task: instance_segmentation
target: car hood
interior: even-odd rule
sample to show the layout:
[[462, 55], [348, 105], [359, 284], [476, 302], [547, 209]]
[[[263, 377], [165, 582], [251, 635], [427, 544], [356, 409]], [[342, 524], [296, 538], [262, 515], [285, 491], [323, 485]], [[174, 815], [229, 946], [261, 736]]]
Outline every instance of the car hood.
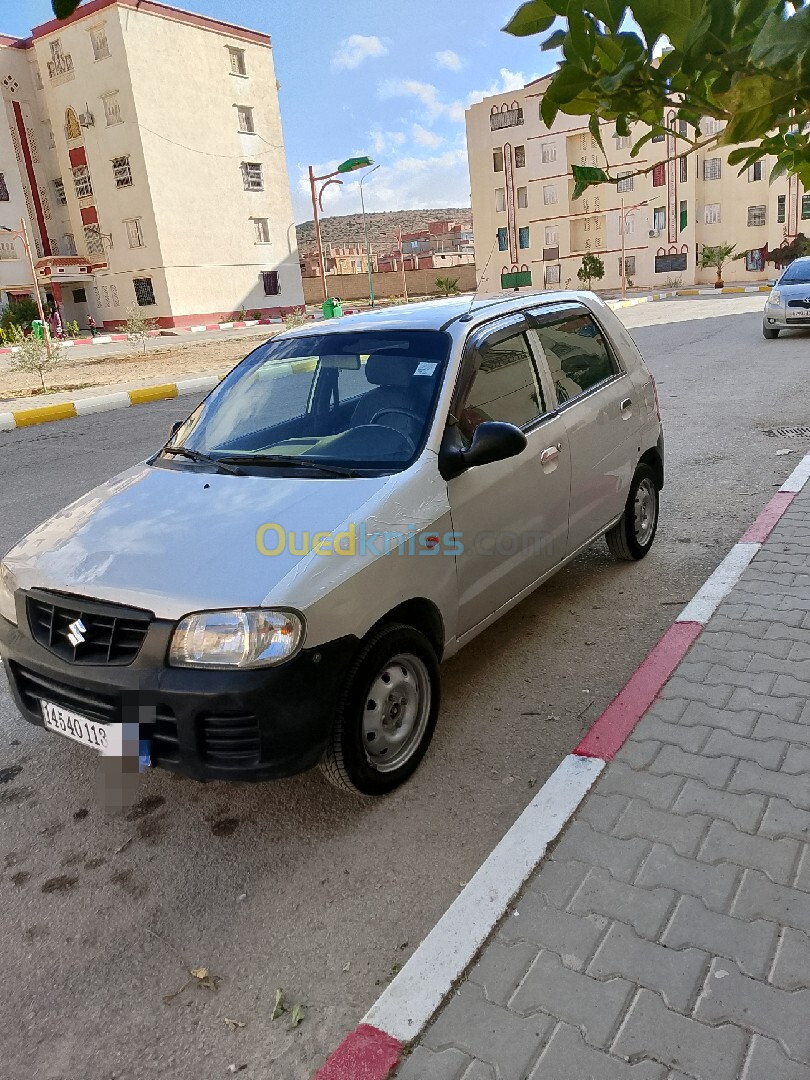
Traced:
[[[138, 465], [93, 490], [39, 526], [13, 547], [5, 558], [21, 589], [38, 587], [145, 608], [163, 618], [176, 619], [194, 610], [263, 605], [270, 596], [275, 603], [283, 602], [285, 583], [298, 581], [314, 559], [341, 564], [341, 574], [351, 573], [352, 558], [324, 560], [322, 556], [304, 553], [300, 542], [303, 532], [335, 534], [355, 522], [377, 527], [420, 521], [427, 525], [441, 508], [441, 500], [423, 499], [417, 506], [416, 493], [425, 485], [406, 473], [383, 477], [311, 479], [265, 476], [236, 476], [192, 469], [173, 469]], [[257, 530], [270, 522], [295, 535], [298, 554], [291, 553], [289, 543], [278, 555], [261, 554], [257, 546]], [[438, 479], [434, 456], [432, 470]], [[409, 473], [424, 472], [415, 466]]]
[[807, 306], [810, 311], [810, 283], [798, 283], [796, 284], [786, 284], [778, 285], [774, 287], [786, 300], [793, 300], [800, 299], [808, 301]]

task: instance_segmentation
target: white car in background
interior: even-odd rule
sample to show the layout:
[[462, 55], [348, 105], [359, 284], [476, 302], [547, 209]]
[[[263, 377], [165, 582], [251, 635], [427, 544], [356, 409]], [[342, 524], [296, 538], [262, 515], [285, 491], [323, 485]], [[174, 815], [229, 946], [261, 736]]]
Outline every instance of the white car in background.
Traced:
[[776, 283], [766, 302], [763, 320], [763, 334], [766, 339], [774, 339], [778, 337], [781, 330], [805, 328], [810, 327], [810, 257], [800, 257], [790, 263]]

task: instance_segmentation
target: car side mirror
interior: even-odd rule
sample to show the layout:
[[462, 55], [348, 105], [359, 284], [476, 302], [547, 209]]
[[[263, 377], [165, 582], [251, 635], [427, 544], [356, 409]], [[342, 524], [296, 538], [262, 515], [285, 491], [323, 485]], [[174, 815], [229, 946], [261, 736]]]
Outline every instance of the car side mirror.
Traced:
[[512, 457], [521, 453], [527, 446], [526, 436], [518, 427], [510, 423], [494, 421], [486, 421], [477, 425], [473, 432], [470, 444], [466, 447], [462, 444], [457, 426], [447, 430], [439, 455], [439, 472], [445, 480], [452, 479], [468, 469]]
[[184, 421], [177, 421], [172, 424], [169, 435], [169, 443], [171, 440], [182, 425]]

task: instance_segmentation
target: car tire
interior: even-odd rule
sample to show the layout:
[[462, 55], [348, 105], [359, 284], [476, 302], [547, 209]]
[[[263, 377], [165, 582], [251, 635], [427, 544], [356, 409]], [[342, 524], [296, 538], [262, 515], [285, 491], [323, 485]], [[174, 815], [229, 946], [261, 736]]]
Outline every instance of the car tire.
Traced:
[[779, 337], [780, 329], [767, 327], [763, 325], [762, 331], [764, 338], [770, 340], [775, 339]]
[[410, 626], [390, 623], [372, 631], [362, 644], [349, 673], [338, 703], [331, 737], [320, 768], [330, 782], [341, 790], [372, 797], [388, 794], [411, 776], [426, 753], [434, 732], [440, 704], [440, 681], [439, 664], [435, 649], [424, 634]]
[[639, 464], [632, 480], [624, 512], [619, 521], [606, 532], [605, 537], [609, 550], [615, 558], [625, 561], [636, 561], [646, 556], [652, 545], [657, 530], [659, 510], [659, 492], [654, 471], [647, 464]]

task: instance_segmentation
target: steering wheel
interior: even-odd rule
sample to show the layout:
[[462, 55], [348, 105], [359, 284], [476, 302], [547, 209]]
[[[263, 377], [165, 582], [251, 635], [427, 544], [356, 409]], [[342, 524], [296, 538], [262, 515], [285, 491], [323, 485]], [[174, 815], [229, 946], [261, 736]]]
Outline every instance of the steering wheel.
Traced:
[[375, 424], [369, 423], [356, 426], [358, 427], [349, 428], [345, 434], [352, 433], [356, 433], [361, 431], [365, 428], [371, 427], [376, 431], [382, 430], [390, 432], [394, 434], [408, 444], [410, 451], [415, 453], [415, 445], [409, 436], [397, 429], [388, 425], [379, 424]]
[[[379, 417], [388, 414], [403, 415], [412, 420], [421, 428], [424, 422], [424, 418], [413, 411], [403, 408], [396, 408], [391, 407], [382, 409], [373, 414], [368, 423], [375, 424]], [[415, 453], [416, 447], [414, 440], [404, 432], [400, 432], [398, 428], [394, 428], [409, 444], [411, 451]], [[390, 425], [379, 425], [381, 426], [390, 427]]]

